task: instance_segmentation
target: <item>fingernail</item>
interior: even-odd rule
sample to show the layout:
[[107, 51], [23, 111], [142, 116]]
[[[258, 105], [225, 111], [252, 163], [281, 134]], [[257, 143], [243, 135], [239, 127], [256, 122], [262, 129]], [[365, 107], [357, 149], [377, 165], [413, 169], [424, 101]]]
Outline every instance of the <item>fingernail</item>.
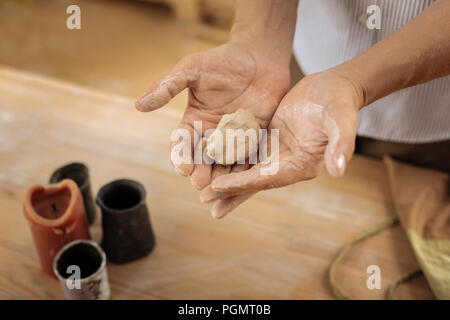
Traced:
[[185, 176], [184, 172], [178, 167], [176, 166], [174, 166], [174, 168], [177, 174], [181, 176]]
[[138, 98], [137, 101], [138, 102], [142, 104], [147, 97], [148, 96], [153, 92], [152, 87], [151, 87]]
[[201, 193], [200, 196], [200, 202], [204, 204], [207, 204], [209, 201], [210, 203], [210, 201], [209, 197], [205, 196], [204, 197]]
[[337, 168], [340, 176], [342, 176], [343, 175], [345, 171], [346, 159], [344, 154], [340, 154], [337, 159]]
[[142, 101], [140, 97], [139, 99], [135, 101], [135, 108], [139, 111], [143, 110], [142, 109]]
[[154, 94], [153, 96], [154, 90], [149, 90], [140, 97], [137, 100], [135, 104], [136, 109], [137, 109], [140, 111], [145, 111], [152, 110], [153, 106]]
[[211, 214], [214, 219], [220, 219], [227, 214], [225, 213], [227, 212], [221, 212], [218, 207], [219, 207], [219, 201], [217, 201], [213, 206], [211, 210]]
[[203, 203], [208, 203], [216, 199], [216, 195], [213, 193], [207, 193], [205, 194], [201, 193], [200, 196], [200, 201]]
[[190, 179], [191, 183], [192, 186], [197, 190], [202, 190], [204, 186], [202, 185], [194, 175], [191, 175]]
[[217, 189], [220, 189], [222, 187], [220, 183], [219, 185], [217, 182], [217, 179], [214, 179], [211, 184], [211, 188], [215, 191], [217, 191]]
[[189, 164], [182, 164], [176, 165], [174, 164], [173, 166], [176, 172], [181, 176], [185, 177], [190, 176], [193, 170], [193, 165]]

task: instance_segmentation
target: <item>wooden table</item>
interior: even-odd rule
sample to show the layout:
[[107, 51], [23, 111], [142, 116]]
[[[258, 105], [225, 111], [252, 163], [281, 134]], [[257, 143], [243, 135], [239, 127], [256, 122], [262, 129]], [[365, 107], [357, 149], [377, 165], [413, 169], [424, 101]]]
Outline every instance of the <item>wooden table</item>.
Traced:
[[[22, 213], [22, 202], [26, 188], [33, 184], [45, 184], [54, 168], [72, 161], [81, 161], [89, 164], [94, 191], [111, 180], [123, 177], [139, 180], [145, 185], [148, 195], [147, 201], [157, 238], [157, 247], [151, 255], [138, 261], [124, 265], [108, 264], [113, 299], [326, 299], [333, 298], [327, 280], [327, 268], [341, 247], [359, 232], [393, 214], [384, 167], [381, 162], [358, 156], [354, 157], [344, 178], [334, 180], [324, 172], [317, 179], [280, 189], [259, 193], [224, 220], [214, 220], [209, 213], [209, 207], [200, 203], [197, 191], [192, 188], [188, 179], [175, 175], [169, 160], [168, 140], [180, 117], [177, 112], [164, 109], [143, 115], [134, 109], [132, 99], [92, 90], [67, 83], [20, 72], [0, 66], [0, 299], [54, 299], [63, 297], [57, 280], [41, 272], [27, 223]], [[353, 298], [383, 299], [388, 285], [399, 276], [417, 267], [413, 253], [401, 227], [395, 227], [355, 246], [337, 270], [337, 276], [344, 291]], [[398, 295], [403, 298], [432, 298], [431, 292], [423, 278], [398, 288]], [[373, 264], [381, 266], [382, 290], [368, 290], [366, 268]], [[95, 240], [100, 240], [101, 232], [98, 219], [91, 232]]]

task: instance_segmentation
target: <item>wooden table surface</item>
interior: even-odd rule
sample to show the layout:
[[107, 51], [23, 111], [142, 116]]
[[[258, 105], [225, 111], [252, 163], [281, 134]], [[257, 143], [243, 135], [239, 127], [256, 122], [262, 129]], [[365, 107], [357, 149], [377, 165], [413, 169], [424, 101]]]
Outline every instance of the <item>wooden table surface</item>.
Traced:
[[[384, 167], [381, 162], [359, 156], [354, 157], [344, 178], [334, 180], [324, 172], [317, 179], [280, 189], [259, 193], [223, 220], [214, 220], [209, 213], [210, 206], [200, 204], [198, 192], [191, 187], [189, 179], [175, 175], [169, 160], [168, 140], [180, 117], [179, 113], [165, 109], [143, 115], [133, 108], [133, 99], [80, 87], [76, 85], [0, 67], [0, 299], [48, 299], [63, 298], [59, 282], [41, 271], [29, 229], [22, 212], [22, 202], [26, 188], [34, 184], [45, 184], [54, 168], [72, 161], [83, 161], [90, 167], [94, 192], [111, 180], [124, 177], [138, 180], [146, 187], [148, 205], [157, 240], [156, 248], [150, 256], [125, 265], [107, 264], [113, 299], [333, 299], [327, 280], [327, 270], [330, 262], [344, 244], [361, 231], [393, 214]], [[384, 299], [387, 287], [393, 280], [418, 266], [402, 228], [397, 226], [355, 246], [337, 270], [337, 277], [344, 291], [354, 298]], [[397, 289], [400, 298], [431, 298], [432, 294], [424, 279], [418, 279]], [[369, 290], [366, 285], [368, 265], [378, 265], [381, 269], [381, 290]], [[90, 233], [97, 242], [102, 237], [98, 218]]]

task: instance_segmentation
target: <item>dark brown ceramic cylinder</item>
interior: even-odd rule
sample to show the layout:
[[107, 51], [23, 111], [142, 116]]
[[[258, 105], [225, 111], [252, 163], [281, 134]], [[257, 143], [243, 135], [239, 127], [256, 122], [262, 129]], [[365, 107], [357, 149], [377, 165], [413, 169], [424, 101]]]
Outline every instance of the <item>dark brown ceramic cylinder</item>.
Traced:
[[73, 162], [75, 163], [70, 163], [59, 168], [54, 171], [49, 179], [49, 183], [53, 184], [61, 181], [64, 179], [70, 179], [74, 181], [78, 186], [80, 190], [82, 195], [88, 223], [90, 225], [94, 222], [96, 215], [96, 208], [92, 193], [90, 181], [89, 170], [87, 166], [83, 163]]
[[53, 276], [53, 258], [64, 245], [74, 240], [81, 239], [90, 239], [88, 227], [85, 214], [84, 206], [80, 192], [74, 181], [67, 179], [59, 183], [45, 188], [41, 186], [34, 186], [29, 188], [26, 192], [23, 206], [24, 214], [29, 223], [29, 225], [36, 247], [43, 271]]
[[130, 262], [148, 255], [154, 247], [155, 243], [155, 239], [149, 217], [149, 213], [145, 201], [146, 193], [144, 187], [139, 183], [132, 180], [123, 179], [116, 180], [102, 187], [97, 194], [96, 200], [101, 209], [102, 215], [103, 238], [102, 245], [109, 261], [116, 263], [123, 263]]

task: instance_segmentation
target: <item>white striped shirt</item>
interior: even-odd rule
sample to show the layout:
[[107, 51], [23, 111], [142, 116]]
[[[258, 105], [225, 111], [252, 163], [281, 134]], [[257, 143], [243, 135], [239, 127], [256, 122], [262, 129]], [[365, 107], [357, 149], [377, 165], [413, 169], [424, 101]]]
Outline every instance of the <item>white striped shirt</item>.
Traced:
[[[342, 63], [354, 57], [372, 46], [399, 28], [419, 14], [428, 6], [432, 4], [435, 0], [300, 0], [296, 33], [294, 43], [294, 52], [302, 71], [306, 74], [322, 71]], [[395, 92], [373, 103], [360, 111], [358, 135], [383, 140], [398, 142], [417, 143], [440, 141], [450, 139], [450, 75], [422, 84]], [[374, 4], [379, 6], [381, 10], [381, 29], [370, 30], [366, 25], [367, 7]]]

